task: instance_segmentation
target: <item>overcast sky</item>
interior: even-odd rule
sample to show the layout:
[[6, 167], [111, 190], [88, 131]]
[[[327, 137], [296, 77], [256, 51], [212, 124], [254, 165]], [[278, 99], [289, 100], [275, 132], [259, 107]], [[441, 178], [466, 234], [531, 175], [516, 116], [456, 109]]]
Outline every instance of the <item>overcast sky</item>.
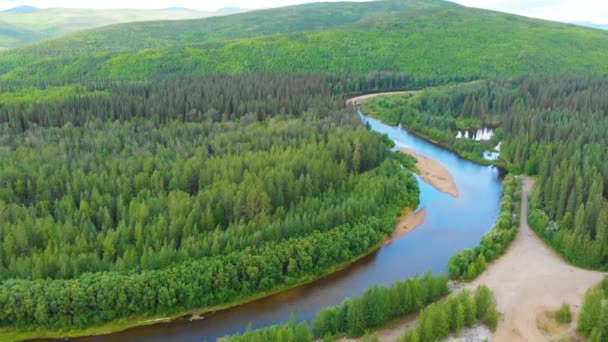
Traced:
[[[608, 23], [608, 0], [455, 0], [455, 2], [468, 6], [490, 9], [545, 19], [561, 21], [589, 21], [599, 23]], [[30, 5], [43, 8], [56, 7], [79, 8], [85, 7], [96, 8], [153, 8], [184, 7], [212, 11], [224, 7], [261, 8], [276, 7], [314, 1], [296, 0], [0, 0], [0, 9], [6, 9], [23, 5]]]

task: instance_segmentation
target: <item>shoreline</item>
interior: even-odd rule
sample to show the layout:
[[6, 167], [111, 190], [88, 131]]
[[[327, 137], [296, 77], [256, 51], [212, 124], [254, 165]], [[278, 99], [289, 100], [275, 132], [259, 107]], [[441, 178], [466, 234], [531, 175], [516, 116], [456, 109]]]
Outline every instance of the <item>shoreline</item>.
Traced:
[[436, 146], [456, 154], [460, 158], [472, 162], [479, 165], [490, 166], [492, 165], [499, 169], [502, 173], [510, 172], [509, 167], [499, 160], [492, 161], [484, 159], [481, 157], [474, 157], [455, 149], [446, 143], [440, 142], [435, 140], [421, 132], [415, 131], [399, 123], [395, 125], [388, 123], [380, 117], [371, 113], [363, 113], [359, 107], [360, 104], [378, 96], [414, 94], [430, 88], [424, 88], [422, 89], [395, 91], [384, 92], [361, 95], [353, 97], [347, 100], [347, 104], [353, 105], [366, 116], [376, 119], [387, 125], [400, 128], [411, 134], [428, 142]]
[[392, 236], [385, 241], [384, 245], [388, 245], [399, 238], [411, 232], [415, 229], [419, 227], [424, 221], [426, 217], [426, 210], [427, 209], [423, 208], [416, 211], [406, 210], [397, 220]]
[[280, 286], [272, 290], [242, 299], [238, 299], [232, 302], [218, 305], [202, 309], [192, 309], [173, 314], [157, 316], [143, 317], [135, 317], [115, 320], [102, 325], [83, 329], [78, 329], [63, 331], [53, 331], [37, 330], [20, 332], [0, 330], [0, 337], [4, 338], [8, 341], [55, 340], [75, 339], [80, 338], [100, 336], [107, 336], [132, 329], [143, 328], [149, 326], [168, 324], [181, 320], [187, 320], [192, 317], [203, 317], [214, 314], [221, 311], [228, 310], [288, 291], [302, 287], [330, 276], [335, 273], [345, 270], [359, 261], [369, 256], [384, 246], [391, 237], [386, 237], [379, 242], [364, 253], [347, 262], [335, 266], [331, 268], [321, 276], [315, 277], [305, 277], [295, 284]]
[[[454, 178], [451, 174], [445, 167], [435, 160], [406, 148], [399, 148], [400, 151], [414, 157], [417, 161], [416, 166], [418, 170], [417, 174], [426, 182], [441, 192], [445, 193], [457, 198], [459, 194]], [[407, 90], [403, 91], [395, 91], [380, 93], [367, 94], [351, 98], [347, 100], [347, 104], [352, 104], [356, 106], [375, 97], [383, 96], [413, 94], [420, 92], [422, 90]], [[453, 152], [462, 158], [477, 163], [477, 161], [468, 159], [457, 152], [428, 137], [411, 132], [399, 124], [398, 126], [402, 129], [437, 146]], [[380, 121], [384, 122], [381, 118]]]
[[292, 290], [308, 285], [314, 282], [319, 281], [336, 273], [345, 270], [365, 258], [376, 252], [383, 247], [408, 234], [421, 225], [426, 217], [426, 208], [415, 211], [410, 208], [405, 208], [403, 213], [397, 218], [392, 235], [386, 237], [363, 254], [348, 262], [336, 266], [319, 277], [308, 277], [293, 285], [282, 286], [273, 290], [229, 303], [198, 310], [194, 309], [169, 315], [145, 317], [135, 317], [131, 319], [120, 319], [100, 326], [77, 330], [70, 330], [61, 332], [49, 331], [6, 332], [5, 336], [0, 330], [0, 336], [7, 337], [7, 341], [37, 340], [41, 339], [58, 340], [98, 336], [107, 336], [132, 329], [142, 328], [155, 325], [169, 324], [181, 320], [187, 320], [193, 317], [204, 317], [221, 311], [228, 310]]
[[459, 194], [454, 178], [450, 172], [445, 167], [435, 160], [425, 156], [406, 148], [399, 148], [400, 152], [407, 154], [413, 157], [417, 160], [416, 165], [418, 175], [427, 183], [431, 185], [438, 190], [457, 198]]

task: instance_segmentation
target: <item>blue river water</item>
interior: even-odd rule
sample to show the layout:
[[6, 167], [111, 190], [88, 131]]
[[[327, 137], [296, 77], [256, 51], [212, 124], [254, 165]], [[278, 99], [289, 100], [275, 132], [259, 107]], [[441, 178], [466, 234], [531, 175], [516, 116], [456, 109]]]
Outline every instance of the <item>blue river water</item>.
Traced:
[[88, 337], [79, 340], [88, 341], [110, 341], [114, 342], [131, 341], [180, 341], [184, 342], [203, 341], [213, 341], [220, 337], [244, 331], [249, 326], [256, 328], [287, 322], [291, 313], [295, 314], [298, 321], [305, 320], [310, 321], [323, 307], [338, 304], [346, 298], [361, 295], [364, 290], [377, 284], [386, 285], [424, 273], [431, 269], [435, 272], [447, 272], [447, 260], [457, 251], [477, 245], [483, 234], [491, 229], [498, 216], [502, 187], [499, 171], [493, 167], [482, 166], [462, 159], [453, 153], [417, 137], [398, 127], [393, 127], [371, 118], [363, 117], [374, 131], [388, 135], [400, 147], [405, 147], [440, 162], [454, 177], [459, 194], [457, 198], [440, 192], [417, 177], [421, 191], [419, 208], [426, 208], [426, 217], [423, 224], [410, 233], [386, 245], [376, 252], [342, 271], [310, 284], [231, 309], [215, 313], [202, 320], [191, 321], [184, 319], [169, 323], [136, 328], [106, 336]]

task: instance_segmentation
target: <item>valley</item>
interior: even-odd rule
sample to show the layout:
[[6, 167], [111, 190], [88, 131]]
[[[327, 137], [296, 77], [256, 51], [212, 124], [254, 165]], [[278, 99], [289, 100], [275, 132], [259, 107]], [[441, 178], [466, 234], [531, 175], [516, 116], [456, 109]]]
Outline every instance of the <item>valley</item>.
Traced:
[[26, 6], [0, 15], [0, 80], [0, 341], [76, 338], [85, 341], [219, 340], [223, 342], [339, 340], [343, 339], [432, 341], [482, 332], [496, 341], [578, 339], [603, 342], [608, 336], [607, 281], [608, 253], [608, 31], [467, 7], [443, 0], [384, 0], [367, 2], [323, 2], [243, 11], [231, 9], [210, 13], [172, 6], [164, 10], [41, 9]]

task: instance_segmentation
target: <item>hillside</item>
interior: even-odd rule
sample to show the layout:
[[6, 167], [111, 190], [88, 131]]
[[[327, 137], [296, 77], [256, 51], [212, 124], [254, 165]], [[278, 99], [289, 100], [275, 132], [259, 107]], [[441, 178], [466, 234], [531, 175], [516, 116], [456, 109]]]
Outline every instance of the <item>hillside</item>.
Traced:
[[316, 3], [247, 12], [226, 16], [194, 20], [145, 22], [110, 26], [91, 31], [77, 33], [55, 40], [34, 45], [19, 51], [18, 54], [39, 54], [59, 56], [80, 54], [87, 55], [94, 53], [110, 52], [168, 46], [182, 44], [193, 44], [214, 41], [222, 41], [276, 34], [311, 31], [351, 25], [366, 19], [394, 13], [409, 12], [422, 9], [446, 7], [454, 7], [454, 4], [440, 0], [391, 0], [387, 1], [362, 2]]
[[80, 9], [39, 9], [26, 6], [0, 12], [0, 48], [13, 48], [39, 41], [60, 36], [64, 34], [114, 24], [132, 22], [156, 20], [168, 20], [189, 19], [207, 17], [216, 14], [209, 12], [202, 12], [185, 9], [174, 10], [170, 9], [158, 10], [140, 10], [126, 9], [104, 10]]
[[[372, 18], [347, 27], [319, 31], [273, 35], [232, 41], [215, 41], [211, 35], [221, 32], [223, 38], [235, 38], [230, 34], [232, 26], [226, 24], [223, 30], [203, 31], [208, 34], [188, 39], [204, 43], [163, 47], [163, 40], [179, 31], [183, 38], [188, 36], [182, 28], [185, 22], [161, 22], [142, 25], [161, 25], [180, 28], [164, 35], [151, 34], [155, 38], [152, 43], [139, 39], [141, 24], [120, 25], [90, 32], [91, 38], [86, 40], [78, 35], [13, 51], [0, 55], [0, 65], [4, 80], [24, 80], [53, 82], [86, 79], [121, 79], [134, 80], [172, 73], [206, 74], [219, 72], [234, 74], [263, 72], [268, 73], [366, 73], [380, 71], [393, 71], [402, 72], [427, 83], [433, 83], [495, 77], [547, 73], [567, 73], [600, 74], [608, 72], [608, 32], [483, 10], [460, 7], [447, 7], [409, 11]], [[115, 39], [115, 45], [98, 43], [111, 37], [124, 37], [128, 42], [132, 40], [141, 41], [137, 51], [117, 51], [118, 46], [131, 46]], [[251, 21], [267, 16], [266, 10], [241, 14]], [[231, 20], [237, 16], [196, 21], [206, 25], [221, 20]], [[257, 27], [259, 35], [271, 31], [272, 24]], [[290, 28], [275, 24], [283, 30], [312, 29], [295, 26]], [[107, 33], [120, 29], [129, 30], [129, 34]], [[394, 2], [381, 2], [381, 8], [393, 6]], [[142, 49], [146, 43], [160, 47]], [[253, 35], [253, 30], [241, 35]], [[92, 51], [100, 52], [91, 56]]]

